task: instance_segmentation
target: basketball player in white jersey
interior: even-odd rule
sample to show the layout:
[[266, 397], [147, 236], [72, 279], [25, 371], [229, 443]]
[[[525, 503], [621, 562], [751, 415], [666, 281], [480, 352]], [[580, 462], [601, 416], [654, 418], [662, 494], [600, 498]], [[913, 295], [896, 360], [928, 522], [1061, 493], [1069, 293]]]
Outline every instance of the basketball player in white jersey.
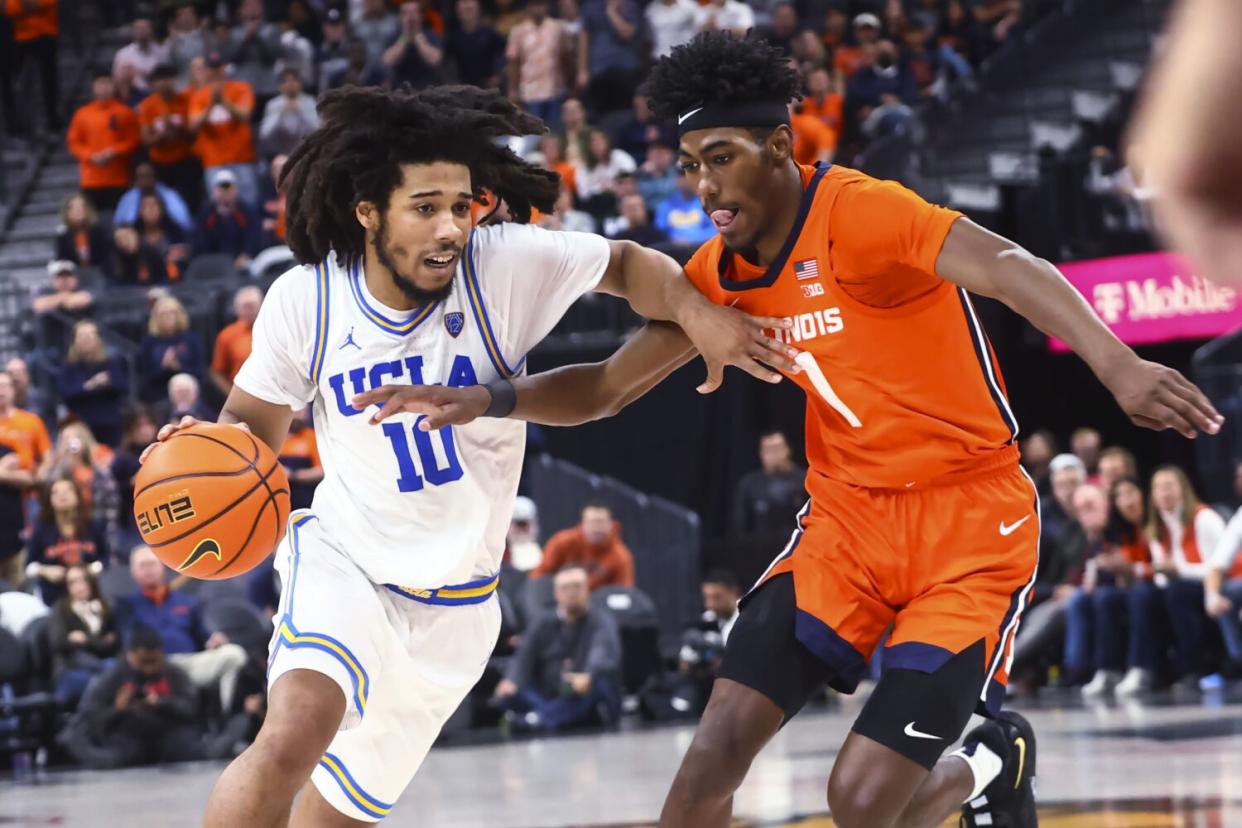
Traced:
[[213, 828], [366, 825], [387, 816], [445, 723], [483, 672], [498, 635], [497, 574], [523, 459], [526, 426], [508, 418], [502, 390], [493, 414], [467, 426], [428, 431], [415, 414], [370, 424], [376, 411], [353, 407], [356, 395], [391, 384], [502, 385], [524, 370], [525, 356], [579, 296], [593, 289], [621, 296], [647, 318], [676, 322], [703, 351], [713, 388], [727, 363], [772, 380], [771, 367], [790, 368], [786, 347], [760, 333], [782, 323], [712, 306], [691, 287], [674, 261], [656, 252], [587, 234], [555, 233], [517, 223], [472, 229], [471, 207], [482, 187], [497, 195], [518, 219], [553, 206], [560, 180], [494, 144], [499, 136], [541, 133], [543, 125], [498, 95], [458, 86], [410, 93], [354, 88], [327, 94], [319, 104], [323, 123], [291, 156], [285, 168], [289, 243], [302, 265], [275, 280], [254, 327], [253, 350], [237, 377], [219, 421], [247, 426], [276, 451], [283, 444], [293, 412], [311, 403], [325, 473], [310, 510], [295, 512], [275, 558], [283, 589], [270, 650], [268, 716], [254, 744], [224, 771], [208, 803], [204, 824]]

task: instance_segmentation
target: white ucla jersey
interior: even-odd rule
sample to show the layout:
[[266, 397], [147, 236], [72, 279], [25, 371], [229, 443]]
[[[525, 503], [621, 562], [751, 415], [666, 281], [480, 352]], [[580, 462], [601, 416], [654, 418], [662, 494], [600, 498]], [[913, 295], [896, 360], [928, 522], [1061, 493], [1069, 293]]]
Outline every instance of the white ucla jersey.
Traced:
[[606, 240], [590, 234], [553, 232], [525, 225], [504, 224], [474, 230], [464, 250], [448, 299], [408, 312], [384, 307], [368, 292], [360, 260], [340, 265], [333, 254], [321, 265], [297, 267], [278, 278], [265, 299], [254, 328], [252, 353], [236, 377], [237, 386], [260, 399], [297, 409], [313, 401], [316, 435], [325, 475], [314, 495], [313, 512], [345, 552], [374, 582], [426, 589], [465, 583], [498, 571], [524, 456], [525, 422], [485, 417], [467, 425], [426, 432], [416, 429], [417, 415], [403, 413], [374, 426], [368, 422], [376, 407], [361, 412], [349, 404], [355, 394], [386, 384], [470, 385], [523, 374], [526, 353], [548, 333], [575, 299], [598, 285], [610, 258]]

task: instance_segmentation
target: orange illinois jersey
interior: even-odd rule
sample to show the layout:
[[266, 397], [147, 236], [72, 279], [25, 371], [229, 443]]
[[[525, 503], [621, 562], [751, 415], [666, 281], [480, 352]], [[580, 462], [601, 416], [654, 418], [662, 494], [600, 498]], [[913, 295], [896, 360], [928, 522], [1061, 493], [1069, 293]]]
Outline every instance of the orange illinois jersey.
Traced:
[[961, 213], [931, 205], [903, 186], [838, 166], [801, 167], [804, 192], [794, 228], [775, 262], [768, 268], [755, 266], [727, 250], [718, 236], [703, 244], [685, 268], [690, 279], [712, 301], [758, 315], [788, 318], [794, 327], [776, 334], [799, 350], [800, 373], [791, 376], [807, 393], [806, 438], [810, 494], [816, 497], [816, 475], [863, 487], [905, 489], [961, 480], [1017, 462], [1017, 424], [1007, 400], [1001, 372], [967, 292], [936, 275], [935, 264], [947, 233]]

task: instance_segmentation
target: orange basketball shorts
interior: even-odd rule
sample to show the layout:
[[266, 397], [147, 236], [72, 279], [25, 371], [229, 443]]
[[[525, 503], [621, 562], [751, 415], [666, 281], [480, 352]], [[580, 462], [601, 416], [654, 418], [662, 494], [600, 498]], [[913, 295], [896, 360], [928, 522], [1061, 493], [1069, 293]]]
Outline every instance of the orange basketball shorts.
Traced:
[[978, 712], [995, 714], [1004, 698], [1015, 637], [1036, 576], [1040, 527], [1037, 492], [1029, 477], [1016, 465], [990, 471], [974, 479], [920, 489], [899, 490], [862, 488], [812, 474], [809, 485], [813, 498], [800, 513], [798, 529], [758, 583], [786, 571], [793, 574], [797, 608], [795, 631], [799, 641], [834, 669], [833, 687], [852, 693], [886, 630], [892, 629], [883, 653], [883, 669], [904, 668], [930, 673], [981, 639], [986, 643], [985, 673], [981, 685]]

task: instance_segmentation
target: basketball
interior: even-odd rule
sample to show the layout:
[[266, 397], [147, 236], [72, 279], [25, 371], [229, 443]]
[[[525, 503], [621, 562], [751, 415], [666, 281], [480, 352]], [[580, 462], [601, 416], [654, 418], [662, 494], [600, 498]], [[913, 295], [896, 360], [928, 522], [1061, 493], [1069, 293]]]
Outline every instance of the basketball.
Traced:
[[231, 425], [202, 423], [176, 433], [153, 450], [135, 478], [134, 507], [135, 520], [144, 541], [168, 567], [198, 579], [213, 580], [231, 578], [246, 573], [267, 558], [284, 535], [290, 510], [289, 484], [284, 470], [269, 447], [247, 431]]

